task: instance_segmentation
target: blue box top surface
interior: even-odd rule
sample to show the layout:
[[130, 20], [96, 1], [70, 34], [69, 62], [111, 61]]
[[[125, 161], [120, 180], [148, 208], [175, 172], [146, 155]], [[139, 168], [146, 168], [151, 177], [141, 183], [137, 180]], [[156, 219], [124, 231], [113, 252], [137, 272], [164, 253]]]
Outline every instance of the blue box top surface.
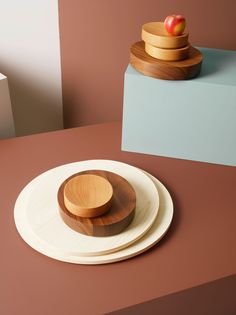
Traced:
[[[236, 86], [236, 51], [222, 50], [218, 49], [202, 48], [197, 48], [202, 52], [203, 56], [203, 60], [201, 72], [198, 77], [190, 80], [186, 80], [183, 82], [193, 82], [215, 84], [231, 85]], [[133, 67], [129, 65], [126, 72], [128, 74], [138, 75], [143, 76], [142, 74], [136, 71]], [[152, 79], [157, 80], [159, 79], [149, 78]]]

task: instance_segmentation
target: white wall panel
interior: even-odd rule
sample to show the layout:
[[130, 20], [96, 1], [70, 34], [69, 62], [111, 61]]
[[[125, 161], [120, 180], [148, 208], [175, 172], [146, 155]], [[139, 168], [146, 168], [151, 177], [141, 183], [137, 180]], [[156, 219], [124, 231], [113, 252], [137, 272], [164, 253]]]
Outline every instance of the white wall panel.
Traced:
[[58, 4], [57, 0], [0, 0], [0, 71], [6, 75], [8, 80], [15, 123], [16, 135], [22, 135], [59, 129], [63, 128], [62, 107], [61, 76], [60, 53], [59, 31], [58, 10]]
[[0, 74], [0, 139], [5, 138], [14, 137], [15, 135], [14, 121], [13, 119], [11, 103], [9, 92], [8, 83], [6, 76]]

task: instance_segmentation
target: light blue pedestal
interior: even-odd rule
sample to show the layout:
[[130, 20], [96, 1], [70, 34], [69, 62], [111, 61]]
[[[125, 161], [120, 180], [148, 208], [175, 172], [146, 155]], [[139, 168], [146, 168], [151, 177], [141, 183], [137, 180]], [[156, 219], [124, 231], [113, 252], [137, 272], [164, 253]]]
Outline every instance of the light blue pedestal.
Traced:
[[236, 52], [230, 51], [201, 48], [204, 57], [201, 74], [196, 79], [181, 81], [169, 81], [156, 79], [142, 75], [129, 65], [125, 74], [122, 143], [122, 150], [199, 161], [236, 166]]

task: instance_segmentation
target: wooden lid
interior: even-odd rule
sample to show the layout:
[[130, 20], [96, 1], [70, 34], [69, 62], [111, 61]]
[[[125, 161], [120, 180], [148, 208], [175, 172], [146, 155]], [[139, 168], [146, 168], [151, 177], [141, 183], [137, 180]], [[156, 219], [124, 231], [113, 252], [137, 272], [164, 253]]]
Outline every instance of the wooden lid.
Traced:
[[161, 60], [172, 61], [182, 60], [187, 58], [190, 46], [188, 45], [184, 47], [176, 49], [169, 49], [159, 48], [151, 45], [147, 43], [145, 43], [145, 50], [149, 55], [153, 57]]
[[72, 178], [67, 182], [64, 188], [64, 201], [65, 205], [70, 212], [76, 215], [83, 217], [95, 217], [105, 213], [110, 209], [113, 192], [112, 186], [107, 179], [97, 175], [91, 174], [86, 174], [82, 175], [79, 175]]
[[183, 47], [187, 45], [188, 45], [188, 33], [184, 33], [181, 35], [177, 36], [173, 36], [168, 33], [165, 28], [163, 22], [149, 22], [151, 23], [144, 24], [142, 27], [142, 35], [141, 33], [142, 40], [151, 45], [161, 48], [169, 48], [173, 49]]

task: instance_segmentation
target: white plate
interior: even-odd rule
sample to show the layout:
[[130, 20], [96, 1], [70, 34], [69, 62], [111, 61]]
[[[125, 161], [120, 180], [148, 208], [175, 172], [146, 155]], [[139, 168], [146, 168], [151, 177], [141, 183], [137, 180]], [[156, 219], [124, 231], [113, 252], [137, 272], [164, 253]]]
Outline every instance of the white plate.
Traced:
[[[159, 206], [159, 196], [153, 181], [140, 170], [127, 164], [115, 161], [99, 160], [90, 160], [68, 164], [52, 169], [40, 175], [30, 182], [20, 194], [16, 202], [15, 209], [15, 221], [21, 220], [23, 213], [35, 237], [42, 242], [53, 251], [57, 251], [59, 255], [72, 256], [95, 256], [110, 253], [119, 250], [128, 246], [139, 239], [146, 233], [153, 223], [157, 215]], [[134, 188], [136, 195], [136, 210], [134, 218], [130, 225], [121, 233], [113, 236], [105, 237], [92, 237], [81, 234], [71, 229], [64, 223], [59, 214], [57, 199], [57, 192], [59, 187], [64, 180], [73, 174], [87, 169], [100, 169], [110, 171], [118, 174], [125, 178]]]
[[[55, 247], [53, 250], [35, 236], [31, 230], [24, 212], [23, 211], [21, 216], [16, 215], [15, 221], [18, 231], [25, 242], [37, 251], [45, 255], [54, 259], [66, 262], [78, 264], [103, 264], [116, 262], [130, 258], [142, 253], [150, 248], [158, 242], [166, 233], [171, 223], [173, 216], [173, 203], [170, 194], [162, 183], [151, 175], [146, 173], [153, 181], [159, 193], [160, 203], [158, 215], [152, 226], [144, 236], [136, 242], [129, 246], [119, 251], [109, 254], [89, 257], [74, 255], [60, 255]], [[30, 194], [30, 192], [26, 190], [26, 194]], [[19, 202], [21, 207], [21, 199]]]

